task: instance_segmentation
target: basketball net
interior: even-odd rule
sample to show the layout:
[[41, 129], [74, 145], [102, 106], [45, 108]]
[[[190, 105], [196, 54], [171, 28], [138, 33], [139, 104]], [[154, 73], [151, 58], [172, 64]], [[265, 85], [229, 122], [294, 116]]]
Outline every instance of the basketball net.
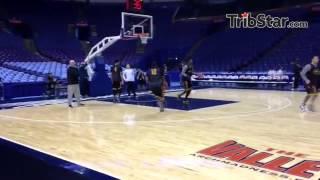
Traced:
[[122, 37], [122, 40], [129, 40], [140, 39], [142, 45], [143, 43], [144, 45], [148, 43], [148, 39], [149, 33], [140, 33], [135, 35], [137, 36], [135, 37]]
[[141, 42], [141, 44], [147, 44], [148, 42], [148, 35], [150, 34], [146, 33], [142, 33], [138, 34], [138, 36]]

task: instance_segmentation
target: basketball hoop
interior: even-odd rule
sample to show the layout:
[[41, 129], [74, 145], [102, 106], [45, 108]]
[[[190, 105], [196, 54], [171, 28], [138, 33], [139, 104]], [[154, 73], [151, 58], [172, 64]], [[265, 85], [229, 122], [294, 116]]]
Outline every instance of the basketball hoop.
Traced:
[[109, 36], [105, 37], [101, 40], [95, 45], [91, 48], [85, 60], [85, 62], [90, 63], [93, 58], [103, 51], [111, 46], [115, 43], [120, 40], [139, 40], [139, 38], [141, 43], [138, 43], [142, 46], [140, 47], [144, 47], [144, 45], [148, 43], [148, 39], [153, 39], [153, 16], [141, 14], [122, 12], [121, 15], [121, 24], [120, 35], [113, 36]]

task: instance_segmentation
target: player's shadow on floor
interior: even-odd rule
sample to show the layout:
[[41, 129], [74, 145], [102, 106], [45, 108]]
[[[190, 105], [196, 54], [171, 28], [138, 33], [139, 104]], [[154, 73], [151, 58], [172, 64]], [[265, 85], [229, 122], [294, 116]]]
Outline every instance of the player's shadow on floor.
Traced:
[[[190, 98], [188, 104], [183, 103], [183, 101], [175, 97], [166, 96], [165, 108], [181, 110], [185, 110], [186, 111], [204, 108], [217, 106], [224, 105], [232, 103], [236, 103], [236, 101], [212, 100], [214, 99], [200, 99]], [[154, 96], [148, 95], [143, 95], [136, 98], [137, 99], [125, 97], [121, 98], [121, 103], [126, 104], [136, 105], [154, 107], [158, 107], [157, 102]], [[110, 102], [114, 101], [113, 100], [112, 98], [107, 98], [105, 99], [101, 99], [99, 100]]]

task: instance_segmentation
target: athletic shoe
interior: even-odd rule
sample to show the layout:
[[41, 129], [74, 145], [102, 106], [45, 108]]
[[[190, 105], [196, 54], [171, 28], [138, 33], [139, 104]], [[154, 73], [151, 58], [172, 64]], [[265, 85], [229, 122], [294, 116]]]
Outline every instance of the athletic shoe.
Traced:
[[160, 109], [160, 112], [163, 112], [164, 110], [164, 106], [163, 102], [159, 101], [157, 101], [157, 104]]
[[73, 106], [69, 104], [68, 107], [73, 108]]
[[164, 112], [164, 103], [162, 102], [160, 102], [160, 112]]
[[308, 110], [306, 106], [304, 105], [300, 105], [300, 110], [303, 112], [308, 112]]

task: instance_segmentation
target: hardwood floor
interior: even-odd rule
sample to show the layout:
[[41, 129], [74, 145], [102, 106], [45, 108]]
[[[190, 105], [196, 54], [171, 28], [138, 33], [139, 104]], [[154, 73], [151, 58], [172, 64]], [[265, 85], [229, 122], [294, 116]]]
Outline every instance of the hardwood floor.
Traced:
[[[123, 179], [136, 179], [140, 180], [161, 179], [216, 179], [220, 180], [233, 179], [239, 180], [262, 179], [303, 179], [297, 172], [289, 168], [305, 160], [320, 161], [320, 113], [319, 99], [316, 103], [318, 112], [309, 112], [303, 113], [299, 111], [299, 105], [305, 94], [301, 92], [222, 89], [203, 89], [193, 91], [192, 98], [201, 99], [229, 101], [235, 101], [235, 103], [206, 107], [189, 111], [174, 109], [166, 109], [165, 113], [160, 113], [158, 108], [154, 107], [125, 104], [117, 104], [101, 101], [87, 101], [85, 107], [67, 108], [67, 104], [62, 104], [2, 110], [0, 112], [0, 137], [34, 148], [41, 151], [79, 164], [107, 174], [112, 174]], [[265, 152], [273, 155], [263, 159], [254, 165], [235, 160], [235, 155], [241, 155], [241, 150], [222, 157], [211, 152], [198, 152], [204, 149], [228, 141], [232, 140], [254, 150], [254, 153]], [[309, 167], [306, 172], [313, 175], [307, 178], [320, 179], [320, 165], [315, 163], [313, 168]], [[290, 162], [275, 163], [278, 167], [278, 172], [276, 167], [267, 166], [265, 164], [281, 156], [292, 158]], [[176, 96], [177, 93], [169, 93], [168, 96]]]

